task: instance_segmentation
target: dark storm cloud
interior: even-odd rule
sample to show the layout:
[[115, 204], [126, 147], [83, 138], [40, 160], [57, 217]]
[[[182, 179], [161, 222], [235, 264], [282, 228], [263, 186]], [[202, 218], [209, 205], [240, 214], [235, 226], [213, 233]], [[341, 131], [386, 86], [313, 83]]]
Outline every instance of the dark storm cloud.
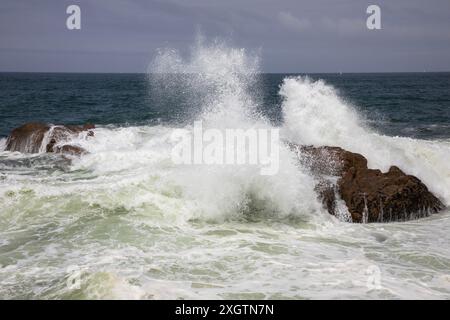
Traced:
[[[144, 72], [156, 48], [169, 46], [184, 50], [191, 45], [198, 29], [207, 37], [218, 37], [230, 40], [234, 45], [254, 49], [261, 48], [263, 70], [270, 72], [329, 72], [388, 71], [439, 71], [450, 70], [450, 0], [430, 0], [365, 1], [335, 0], [303, 1], [235, 0], [221, 1], [209, 0], [135, 1], [113, 0], [68, 1], [48, 0], [35, 1], [1, 0], [0, 5], [0, 71], [62, 71], [93, 72]], [[382, 30], [371, 31], [366, 28], [366, 9], [371, 3], [381, 6], [382, 20]], [[71, 4], [80, 5], [82, 13], [82, 30], [68, 31], [65, 25], [67, 16], [66, 9]]]

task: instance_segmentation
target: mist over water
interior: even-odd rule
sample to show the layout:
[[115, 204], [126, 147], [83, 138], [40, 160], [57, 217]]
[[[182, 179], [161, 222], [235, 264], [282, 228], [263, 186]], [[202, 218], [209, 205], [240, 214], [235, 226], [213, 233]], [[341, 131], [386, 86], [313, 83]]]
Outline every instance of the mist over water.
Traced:
[[[0, 298], [108, 298], [157, 299], [190, 298], [294, 298], [450, 298], [449, 210], [427, 218], [403, 223], [349, 224], [329, 215], [321, 206], [314, 191], [315, 180], [306, 168], [301, 167], [288, 149], [280, 146], [280, 171], [275, 176], [262, 176], [256, 166], [176, 165], [171, 162], [172, 141], [170, 137], [175, 128], [191, 128], [194, 120], [202, 120], [205, 128], [281, 128], [282, 139], [304, 144], [339, 146], [365, 155], [371, 167], [387, 170], [390, 165], [396, 165], [406, 172], [418, 176], [446, 205], [450, 205], [450, 138], [424, 139], [389, 136], [369, 126], [366, 117], [331, 84], [307, 77], [285, 76], [278, 90], [281, 122], [270, 118], [271, 110], [263, 114], [264, 80], [260, 74], [258, 54], [217, 41], [209, 42], [200, 38], [185, 57], [172, 49], [161, 50], [150, 65], [147, 86], [149, 94], [158, 107], [163, 103], [177, 111], [170, 121], [98, 126], [93, 139], [75, 138], [73, 142], [90, 152], [69, 162], [57, 155], [0, 152]], [[374, 270], [380, 274], [380, 288], [367, 283]], [[80, 287], [67, 286], [76, 274], [73, 270], [80, 271]]]
[[257, 113], [258, 98], [260, 94], [258, 86], [259, 64], [260, 59], [257, 53], [248, 53], [247, 49], [229, 47], [226, 43], [217, 39], [208, 44], [202, 36], [198, 36], [196, 43], [190, 50], [189, 55], [183, 59], [179, 52], [170, 49], [160, 50], [154, 60], [149, 67], [150, 88], [156, 88], [158, 95], [168, 96], [175, 91], [181, 91], [184, 99], [188, 99], [191, 106], [198, 109], [197, 120], [207, 121], [207, 125], [222, 128], [242, 126], [247, 127], [256, 123], [264, 121], [263, 115]]

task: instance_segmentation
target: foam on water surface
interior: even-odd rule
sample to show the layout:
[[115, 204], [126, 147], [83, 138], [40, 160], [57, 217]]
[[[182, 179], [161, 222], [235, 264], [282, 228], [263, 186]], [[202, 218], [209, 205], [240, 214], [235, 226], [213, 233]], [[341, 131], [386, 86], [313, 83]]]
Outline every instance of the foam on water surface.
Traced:
[[[298, 164], [293, 154], [283, 146], [280, 151], [280, 172], [273, 176], [261, 176], [257, 168], [249, 166], [174, 165], [171, 160], [171, 132], [180, 126], [190, 129], [193, 123], [177, 125], [97, 126], [94, 138], [74, 137], [73, 142], [90, 152], [69, 162], [56, 155], [0, 152], [0, 298], [106, 298], [159, 299], [194, 298], [448, 298], [450, 294], [449, 211], [411, 222], [367, 225], [345, 223], [329, 215], [316, 198], [313, 176]], [[304, 144], [339, 146], [364, 155], [371, 166], [385, 170], [393, 164], [423, 180], [446, 204], [450, 205], [450, 140], [429, 141], [383, 135], [366, 127], [363, 117], [327, 83], [302, 77], [287, 77], [281, 87], [283, 122], [280, 127], [282, 138]], [[173, 50], [162, 50], [150, 67], [150, 83], [164, 94], [180, 87], [190, 99], [199, 98], [196, 118], [204, 121], [205, 128], [274, 128], [273, 124], [258, 114], [257, 85], [259, 58], [246, 50], [230, 47], [219, 41], [208, 43], [199, 41], [186, 58]], [[81, 282], [78, 288], [67, 284], [77, 273]], [[379, 285], [368, 282], [374, 274], [379, 275]], [[173, 73], [184, 74], [174, 80]]]

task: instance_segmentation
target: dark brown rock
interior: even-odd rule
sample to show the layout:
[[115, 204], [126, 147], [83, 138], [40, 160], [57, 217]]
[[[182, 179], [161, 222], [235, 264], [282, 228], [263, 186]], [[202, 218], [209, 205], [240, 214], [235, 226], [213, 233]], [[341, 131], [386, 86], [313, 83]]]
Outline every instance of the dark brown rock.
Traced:
[[45, 124], [39, 123], [27, 123], [17, 128], [13, 129], [10, 135], [8, 136], [5, 150], [10, 151], [17, 151], [25, 153], [35, 153], [39, 152], [40, 147], [42, 143], [45, 133], [50, 129], [50, 126]]
[[338, 147], [318, 147], [289, 144], [290, 148], [297, 152], [300, 160], [317, 177], [319, 182], [316, 189], [324, 205], [331, 214], [335, 214], [337, 196], [344, 201], [352, 218], [353, 222], [372, 222], [408, 220], [425, 216], [439, 211], [444, 207], [441, 201], [431, 193], [428, 189], [417, 177], [405, 174], [400, 168], [393, 166], [388, 171], [384, 173], [377, 169], [368, 169], [367, 164], [367, 159], [360, 154], [350, 152]]
[[93, 136], [95, 132], [91, 131], [96, 127], [92, 124], [80, 125], [50, 125], [39, 123], [27, 123], [13, 130], [7, 139], [6, 148], [5, 150], [12, 151], [17, 151], [25, 153], [38, 153], [39, 151], [62, 153], [76, 155], [80, 155], [86, 153], [86, 150], [80, 147], [62, 143], [69, 141], [71, 137], [87, 130], [87, 136]]

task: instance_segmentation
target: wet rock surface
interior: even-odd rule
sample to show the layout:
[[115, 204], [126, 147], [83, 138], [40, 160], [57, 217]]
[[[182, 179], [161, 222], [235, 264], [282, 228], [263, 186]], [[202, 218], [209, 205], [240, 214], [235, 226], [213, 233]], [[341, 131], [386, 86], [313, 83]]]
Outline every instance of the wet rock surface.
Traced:
[[301, 163], [310, 169], [317, 179], [316, 191], [330, 214], [336, 215], [336, 207], [338, 199], [344, 201], [353, 222], [373, 222], [404, 221], [424, 217], [437, 212], [444, 208], [443, 203], [428, 190], [427, 186], [414, 176], [405, 174], [401, 169], [395, 166], [391, 166], [387, 173], [376, 169], [368, 169], [367, 164], [367, 159], [360, 154], [350, 152], [338, 147], [325, 147], [304, 146], [288, 143], [289, 147], [296, 152]]
[[13, 129], [7, 139], [6, 146], [5, 150], [10, 151], [16, 151], [26, 153], [35, 153], [39, 152], [45, 133], [50, 129], [50, 126], [45, 124], [39, 123], [27, 123], [17, 128]]
[[85, 131], [87, 137], [95, 135], [92, 129], [95, 129], [95, 126], [91, 124], [79, 125], [52, 125], [40, 123], [27, 123], [17, 128], [13, 129], [7, 139], [5, 151], [16, 151], [24, 153], [37, 153], [42, 152], [53, 153], [60, 153], [74, 155], [80, 155], [88, 152], [80, 147], [69, 143], [72, 138]]

